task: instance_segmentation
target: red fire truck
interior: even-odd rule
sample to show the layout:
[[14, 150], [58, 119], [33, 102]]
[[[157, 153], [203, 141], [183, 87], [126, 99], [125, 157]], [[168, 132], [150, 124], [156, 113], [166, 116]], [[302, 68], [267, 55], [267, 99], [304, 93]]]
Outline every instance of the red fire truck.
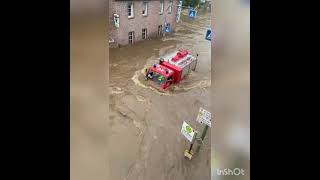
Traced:
[[186, 77], [191, 71], [196, 69], [197, 61], [197, 57], [192, 56], [187, 50], [184, 50], [180, 49], [179, 51], [162, 58], [160, 58], [160, 60], [158, 64], [154, 64], [150, 68], [146, 70], [146, 73], [145, 80], [151, 80], [161, 88], [161, 89], [166, 90], [172, 84], [176, 84], [178, 83]]

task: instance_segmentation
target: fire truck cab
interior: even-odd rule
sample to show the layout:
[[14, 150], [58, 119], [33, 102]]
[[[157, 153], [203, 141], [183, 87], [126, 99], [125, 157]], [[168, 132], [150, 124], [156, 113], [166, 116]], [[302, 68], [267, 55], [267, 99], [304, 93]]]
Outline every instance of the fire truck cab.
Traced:
[[197, 63], [197, 57], [191, 56], [187, 50], [179, 50], [179, 51], [162, 58], [160, 58], [160, 60], [158, 64], [154, 64], [146, 71], [146, 75], [145, 79], [148, 80], [150, 79], [158, 85], [159, 85], [161, 89], [165, 90], [172, 84], [176, 84], [178, 83], [186, 77], [190, 72], [195, 70]]

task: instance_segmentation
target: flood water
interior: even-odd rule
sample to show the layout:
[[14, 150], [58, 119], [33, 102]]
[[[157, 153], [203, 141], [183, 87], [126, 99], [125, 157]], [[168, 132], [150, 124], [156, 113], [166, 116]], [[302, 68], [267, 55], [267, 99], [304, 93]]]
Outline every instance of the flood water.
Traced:
[[[206, 31], [210, 26], [210, 12], [198, 11], [196, 20], [190, 20], [186, 15], [184, 10], [175, 33], [166, 37], [139, 42], [132, 46], [126, 46], [109, 50], [109, 70], [110, 108], [108, 140], [109, 146], [108, 150], [111, 174], [109, 179], [122, 180], [193, 180], [197, 179], [210, 180], [210, 130], [207, 134], [199, 154], [195, 154], [191, 161], [185, 158], [183, 153], [190, 145], [180, 132], [183, 121], [185, 121], [198, 131], [202, 131], [203, 126], [196, 122], [196, 117], [200, 107], [210, 108], [209, 90], [211, 83], [211, 42], [204, 39]], [[197, 68], [184, 80], [170, 91], [162, 92], [148, 85], [143, 79], [144, 69], [154, 63], [158, 63], [158, 58], [181, 47], [188, 50], [193, 55], [199, 54]]]

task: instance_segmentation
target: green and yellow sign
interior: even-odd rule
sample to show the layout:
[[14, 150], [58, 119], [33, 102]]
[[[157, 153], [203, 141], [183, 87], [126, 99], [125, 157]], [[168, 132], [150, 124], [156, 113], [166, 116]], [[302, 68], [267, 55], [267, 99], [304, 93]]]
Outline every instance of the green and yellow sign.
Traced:
[[193, 128], [184, 121], [182, 126], [181, 133], [191, 142], [192, 142], [194, 135], [195, 134]]

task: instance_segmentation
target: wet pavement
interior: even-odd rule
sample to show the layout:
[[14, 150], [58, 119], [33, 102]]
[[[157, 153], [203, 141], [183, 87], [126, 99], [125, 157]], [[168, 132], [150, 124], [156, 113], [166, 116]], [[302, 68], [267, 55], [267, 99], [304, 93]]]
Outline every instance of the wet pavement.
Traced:
[[[109, 121], [108, 141], [109, 147], [108, 152], [110, 167], [110, 179], [119, 180], [190, 180], [199, 179], [203, 180], [210, 179], [210, 132], [209, 130], [200, 151], [191, 161], [184, 157], [183, 152], [190, 145], [180, 132], [183, 120], [188, 122], [192, 127], [201, 132], [204, 127], [195, 121], [200, 106], [210, 110], [210, 94], [208, 89], [211, 85], [211, 43], [204, 38], [206, 30], [210, 25], [210, 13], [199, 11], [196, 20], [191, 20], [186, 17], [186, 12], [181, 16], [181, 20], [177, 25], [176, 32], [172, 35], [137, 43], [133, 46], [110, 49], [109, 53], [109, 81], [110, 103], [109, 108], [110, 112]], [[199, 54], [197, 68], [184, 80], [169, 91], [162, 92], [148, 85], [143, 79], [144, 70], [152, 64], [158, 62], [158, 58], [181, 47], [187, 49], [194, 55]]]

